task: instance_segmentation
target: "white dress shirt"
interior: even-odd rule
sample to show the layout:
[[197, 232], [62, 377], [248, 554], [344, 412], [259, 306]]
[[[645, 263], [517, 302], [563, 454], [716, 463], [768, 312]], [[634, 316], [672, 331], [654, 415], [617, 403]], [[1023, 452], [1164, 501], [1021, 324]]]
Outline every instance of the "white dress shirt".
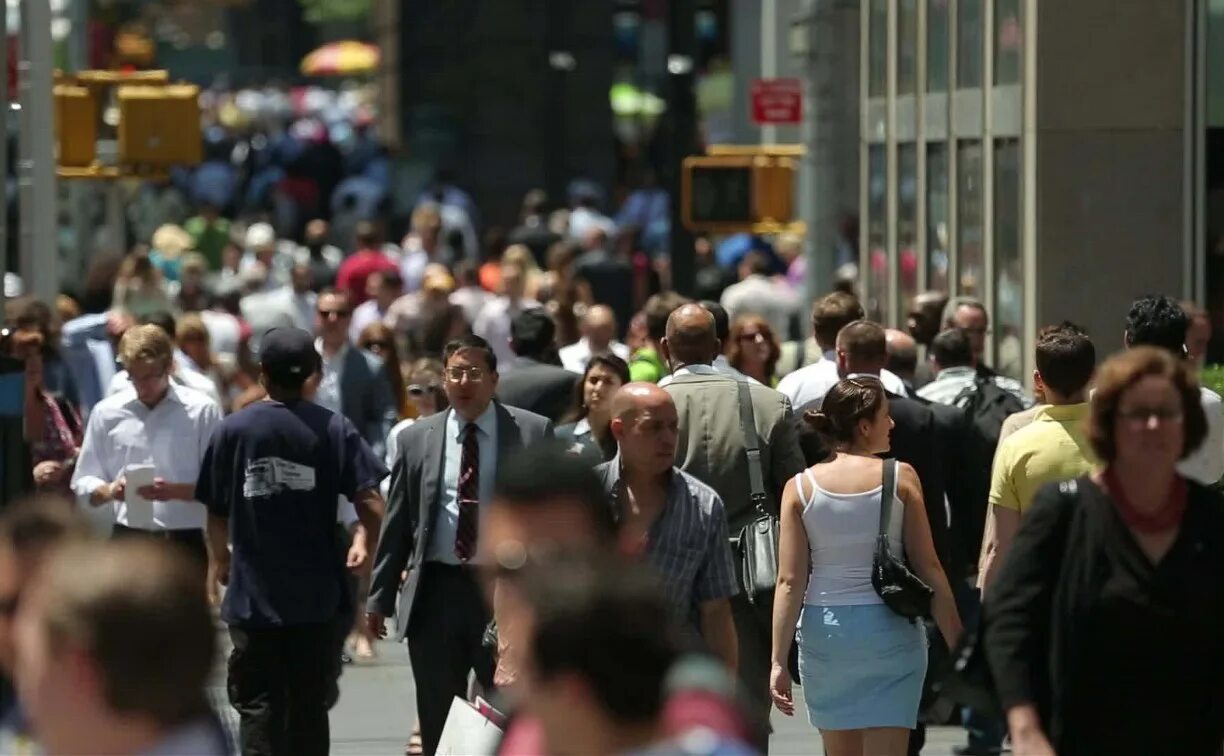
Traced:
[[1224, 476], [1224, 409], [1220, 395], [1205, 387], [1200, 387], [1201, 404], [1207, 420], [1207, 434], [1201, 446], [1178, 465], [1179, 472], [1185, 477], [1206, 485], [1213, 485]]
[[[822, 399], [841, 379], [836, 361], [827, 357], [787, 375], [778, 383], [777, 390], [789, 398], [792, 406], [797, 409], [810, 402]], [[903, 381], [893, 373], [887, 370], [881, 370], [879, 377], [886, 391], [901, 396], [908, 396], [908, 392]]]
[[[441, 483], [441, 506], [427, 554], [426, 560], [456, 565], [461, 563], [455, 552], [459, 512], [458, 493], [457, 489], [460, 472], [462, 449], [462, 431], [469, 423], [459, 418], [453, 409], [448, 411], [445, 429], [443, 472]], [[497, 465], [497, 446], [498, 422], [495, 404], [491, 402], [485, 411], [475, 421], [479, 454], [478, 479], [478, 493], [482, 520], [485, 506], [491, 498]]]
[[[385, 465], [387, 470], [392, 470], [399, 456], [398, 439], [399, 434], [415, 422], [415, 418], [407, 418], [397, 423], [389, 433], [385, 445]], [[380, 487], [384, 499], [389, 495], [390, 483], [390, 477], [388, 474], [381, 482]]]
[[[163, 400], [151, 409], [141, 402], [132, 388], [108, 397], [96, 405], [87, 425], [82, 446], [72, 481], [73, 490], [78, 496], [88, 497], [101, 486], [119, 478], [130, 465], [153, 464], [156, 476], [176, 484], [195, 484], [199, 476], [200, 464], [213, 431], [221, 422], [222, 414], [218, 404], [199, 392], [182, 389], [171, 383]], [[154, 530], [171, 530], [203, 528], [206, 517], [205, 507], [197, 501], [169, 500], [153, 502]], [[128, 526], [126, 502], [113, 502], [117, 523]]]
[[764, 275], [754, 274], [730, 286], [723, 292], [720, 303], [727, 311], [729, 318], [733, 321], [741, 315], [752, 314], [758, 315], [766, 319], [778, 340], [783, 341], [789, 338], [791, 317], [797, 308], [797, 303], [792, 292]]
[[[588, 338], [584, 337], [577, 342], [561, 348], [558, 353], [563, 367], [568, 370], [580, 374], [584, 373], [593, 355]], [[617, 341], [612, 341], [609, 346], [611, 352], [626, 362], [631, 358], [631, 351], [628, 346]]]
[[347, 343], [330, 358], [325, 355], [321, 339], [317, 339], [316, 348], [320, 355], [321, 363], [321, 377], [314, 402], [336, 414], [343, 414], [342, 384], [343, 366], [349, 347]]
[[376, 299], [370, 299], [354, 308], [351, 318], [349, 334], [350, 341], [355, 344], [359, 342], [361, 333], [367, 326], [376, 323], [383, 322], [386, 316], [386, 311], [380, 309]]

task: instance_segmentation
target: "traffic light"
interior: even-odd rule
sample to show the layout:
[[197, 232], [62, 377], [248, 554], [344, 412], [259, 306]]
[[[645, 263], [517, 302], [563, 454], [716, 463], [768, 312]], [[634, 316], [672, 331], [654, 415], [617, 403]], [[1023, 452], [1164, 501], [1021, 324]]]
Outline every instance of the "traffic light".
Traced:
[[82, 168], [92, 165], [95, 161], [98, 126], [97, 102], [90, 89], [84, 86], [65, 84], [54, 85], [55, 128], [58, 145], [58, 165], [67, 167]]
[[693, 231], [720, 233], [776, 231], [793, 219], [794, 163], [790, 158], [763, 154], [744, 154], [694, 157], [687, 158], [683, 164], [682, 186], [683, 220], [686, 227]]
[[134, 85], [119, 86], [116, 94], [120, 112], [118, 129], [119, 159], [121, 164], [158, 168], [176, 165], [193, 165], [201, 162], [203, 154], [200, 107], [198, 101], [199, 89], [196, 85], [179, 84], [162, 86]]

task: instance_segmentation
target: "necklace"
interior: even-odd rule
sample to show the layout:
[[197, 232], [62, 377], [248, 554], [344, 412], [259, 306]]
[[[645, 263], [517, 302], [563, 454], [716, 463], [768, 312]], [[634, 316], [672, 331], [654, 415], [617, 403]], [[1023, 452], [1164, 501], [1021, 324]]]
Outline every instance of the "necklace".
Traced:
[[1185, 482], [1180, 476], [1175, 476], [1164, 506], [1155, 512], [1143, 512], [1136, 509], [1128, 498], [1114, 471], [1110, 468], [1105, 471], [1104, 478], [1111, 498], [1124, 522], [1135, 531], [1146, 534], [1163, 533], [1179, 524], [1185, 512], [1187, 503], [1187, 487]]

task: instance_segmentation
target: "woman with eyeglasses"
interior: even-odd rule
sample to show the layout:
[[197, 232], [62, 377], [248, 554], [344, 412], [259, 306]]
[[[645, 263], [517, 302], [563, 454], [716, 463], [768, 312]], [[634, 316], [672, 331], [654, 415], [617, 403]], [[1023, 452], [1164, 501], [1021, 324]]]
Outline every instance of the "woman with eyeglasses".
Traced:
[[1201, 446], [1208, 431], [1199, 388], [1188, 363], [1163, 349], [1136, 347], [1108, 359], [1097, 371], [1088, 429], [1089, 442], [1104, 467], [1096, 473], [1040, 489], [1023, 520], [1011, 550], [984, 600], [984, 647], [1017, 754], [1177, 754], [1187, 756], [1216, 756], [1224, 739], [1224, 698], [1219, 691], [1224, 655], [1224, 496], [1178, 473], [1178, 463]]
[[723, 345], [728, 361], [732, 367], [765, 385], [773, 387], [777, 385], [776, 367], [781, 353], [780, 346], [767, 319], [756, 314], [745, 314], [738, 317], [733, 321], [727, 343]]
[[576, 385], [574, 406], [568, 416], [568, 422], [556, 429], [556, 437], [568, 443], [570, 452], [587, 459], [594, 465], [610, 460], [616, 455], [617, 446], [610, 429], [612, 399], [619, 388], [630, 381], [629, 369], [624, 360], [612, 354], [594, 355], [590, 360], [581, 381]]
[[415, 406], [409, 400], [402, 374], [400, 361], [393, 333], [390, 328], [381, 323], [372, 323], [362, 330], [358, 340], [358, 347], [374, 354], [383, 360], [385, 372], [390, 382], [399, 420], [417, 417]]

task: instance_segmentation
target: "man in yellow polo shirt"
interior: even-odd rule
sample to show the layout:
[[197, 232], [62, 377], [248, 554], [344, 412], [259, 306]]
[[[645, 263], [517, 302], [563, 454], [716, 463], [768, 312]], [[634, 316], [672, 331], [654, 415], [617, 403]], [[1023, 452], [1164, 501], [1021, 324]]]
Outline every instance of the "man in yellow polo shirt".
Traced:
[[979, 586], [984, 590], [989, 587], [1010, 547], [1024, 514], [1038, 489], [1047, 483], [1072, 479], [1091, 471], [1096, 461], [1087, 438], [1086, 423], [1090, 407], [1087, 397], [1088, 386], [1095, 367], [1095, 349], [1087, 335], [1072, 323], [1045, 328], [1039, 335], [1036, 347], [1034, 381], [1047, 400], [1030, 423], [1011, 434], [999, 444], [994, 460], [989, 501], [994, 528], [985, 535], [979, 572]]

